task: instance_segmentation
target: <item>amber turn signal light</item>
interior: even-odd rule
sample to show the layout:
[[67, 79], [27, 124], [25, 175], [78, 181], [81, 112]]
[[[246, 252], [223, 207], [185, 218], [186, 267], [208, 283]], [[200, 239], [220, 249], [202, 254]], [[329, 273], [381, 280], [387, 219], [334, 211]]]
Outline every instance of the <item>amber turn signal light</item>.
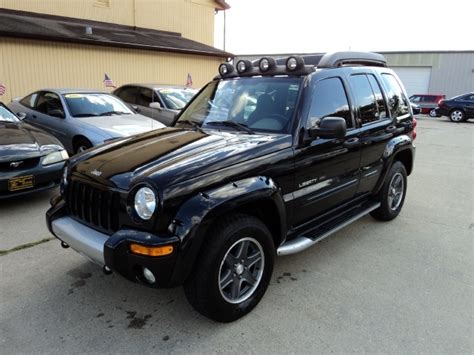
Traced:
[[142, 245], [136, 244], [130, 244], [130, 251], [135, 254], [155, 257], [160, 256], [164, 256], [168, 255], [172, 253], [174, 249], [171, 245], [166, 246], [154, 247], [147, 247]]

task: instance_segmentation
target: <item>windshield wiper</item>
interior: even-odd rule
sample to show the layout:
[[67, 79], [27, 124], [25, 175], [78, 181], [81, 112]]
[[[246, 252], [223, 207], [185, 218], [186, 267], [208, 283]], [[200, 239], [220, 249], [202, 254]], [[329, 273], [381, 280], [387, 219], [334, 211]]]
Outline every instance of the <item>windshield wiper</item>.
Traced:
[[191, 120], [178, 120], [177, 123], [182, 123], [190, 125], [194, 128], [202, 133], [204, 133], [204, 130], [203, 132], [202, 128], [198, 122]]
[[245, 131], [249, 134], [255, 134], [255, 132], [246, 125], [233, 120], [227, 120], [225, 121], [211, 121], [206, 123], [206, 125], [220, 125], [235, 128], [241, 131]]
[[123, 115], [128, 113], [121, 111], [107, 111], [109, 112], [104, 112], [98, 115], [101, 116], [106, 116], [115, 114], [118, 115]]
[[97, 116], [97, 114], [93, 113], [81, 113], [79, 114], [73, 115], [73, 117], [88, 117]]

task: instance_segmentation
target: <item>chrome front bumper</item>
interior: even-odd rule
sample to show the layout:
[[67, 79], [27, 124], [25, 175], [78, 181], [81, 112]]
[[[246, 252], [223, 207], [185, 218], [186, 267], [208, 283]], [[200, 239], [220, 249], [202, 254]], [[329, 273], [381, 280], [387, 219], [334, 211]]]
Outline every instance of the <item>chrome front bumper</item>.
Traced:
[[58, 238], [67, 244], [76, 251], [100, 266], [105, 266], [104, 253], [104, 247], [105, 243], [110, 236], [99, 232], [78, 222], [71, 217], [65, 216], [52, 221], [51, 226], [54, 233]]

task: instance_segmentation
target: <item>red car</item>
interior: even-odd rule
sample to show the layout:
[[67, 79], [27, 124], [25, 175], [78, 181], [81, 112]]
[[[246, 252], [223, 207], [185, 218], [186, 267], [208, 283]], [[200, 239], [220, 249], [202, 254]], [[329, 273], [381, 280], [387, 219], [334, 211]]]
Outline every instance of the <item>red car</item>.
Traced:
[[439, 117], [436, 111], [436, 108], [441, 100], [445, 99], [445, 95], [439, 94], [417, 94], [410, 96], [409, 101], [419, 106], [422, 114], [428, 114], [432, 117]]

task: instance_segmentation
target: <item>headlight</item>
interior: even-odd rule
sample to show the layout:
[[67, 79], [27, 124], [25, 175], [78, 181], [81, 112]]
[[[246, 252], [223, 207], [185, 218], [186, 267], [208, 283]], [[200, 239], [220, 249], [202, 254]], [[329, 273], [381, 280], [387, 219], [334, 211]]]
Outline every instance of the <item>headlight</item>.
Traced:
[[62, 177], [62, 182], [63, 186], [66, 186], [67, 185], [68, 169], [68, 165], [66, 164], [63, 170]]
[[136, 193], [134, 199], [134, 208], [139, 217], [144, 220], [149, 220], [152, 216], [156, 208], [156, 199], [155, 194], [151, 188], [147, 187], [141, 187]]
[[68, 154], [65, 149], [60, 151], [57, 151], [50, 153], [43, 158], [42, 165], [44, 166], [49, 165], [66, 160], [69, 158]]

